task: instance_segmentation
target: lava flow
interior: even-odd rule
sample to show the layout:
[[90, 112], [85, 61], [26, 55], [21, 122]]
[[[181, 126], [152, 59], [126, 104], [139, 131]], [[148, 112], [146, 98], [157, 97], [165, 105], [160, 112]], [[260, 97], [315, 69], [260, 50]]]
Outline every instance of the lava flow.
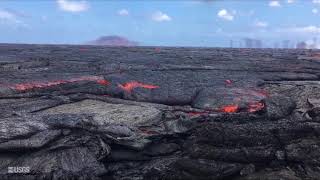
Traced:
[[36, 88], [45, 88], [59, 85], [69, 83], [83, 81], [94, 81], [101, 85], [108, 85], [109, 83], [108, 81], [103, 79], [102, 77], [94, 76], [85, 76], [77, 78], [73, 78], [66, 80], [58, 80], [46, 82], [34, 82], [17, 84], [13, 85], [12, 88], [17, 90], [22, 91], [28, 90]]
[[135, 81], [130, 81], [132, 82], [128, 82], [123, 84], [120, 84], [117, 86], [125, 91], [130, 92], [135, 88], [139, 87], [147, 89], [154, 89], [159, 88], [159, 86], [147, 84], [145, 84]]
[[239, 106], [237, 105], [227, 105], [222, 107], [218, 110], [221, 112], [232, 113], [238, 112], [239, 108]]
[[[251, 102], [253, 103], [249, 103], [245, 111], [248, 112], [252, 113], [255, 112], [260, 111], [265, 107], [264, 103], [260, 102]], [[231, 113], [235, 113], [240, 111], [240, 109], [238, 105], [227, 105], [222, 107], [218, 110], [221, 112]]]
[[105, 85], [105, 86], [110, 84], [107, 80], [103, 79], [99, 80], [96, 81], [96, 82], [101, 85]]

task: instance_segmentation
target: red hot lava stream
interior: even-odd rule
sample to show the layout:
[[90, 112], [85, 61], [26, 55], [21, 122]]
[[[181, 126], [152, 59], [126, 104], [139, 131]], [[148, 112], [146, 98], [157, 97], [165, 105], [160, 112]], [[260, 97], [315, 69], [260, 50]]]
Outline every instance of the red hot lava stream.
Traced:
[[46, 82], [38, 82], [22, 83], [13, 85], [12, 88], [17, 90], [22, 91], [28, 90], [36, 88], [45, 88], [59, 85], [69, 83], [83, 81], [94, 81], [101, 85], [108, 85], [109, 83], [108, 81], [103, 79], [102, 77], [96, 76], [85, 76], [77, 78], [73, 78], [66, 80], [58, 80]]
[[159, 86], [147, 84], [145, 84], [135, 81], [130, 81], [132, 82], [128, 82], [123, 84], [120, 84], [117, 86], [125, 91], [130, 92], [135, 88], [139, 87], [147, 89], [154, 89], [159, 88]]
[[[101, 85], [106, 86], [110, 84], [110, 82], [98, 76], [82, 76], [84, 77], [73, 78], [65, 80], [59, 80], [44, 82], [35, 82], [16, 84], [11, 87], [17, 90], [22, 91], [33, 89], [36, 88], [44, 88], [69, 83], [83, 81], [93, 81]], [[160, 87], [155, 85], [150, 84], [146, 84], [139, 82], [135, 81], [131, 81], [123, 84], [120, 84], [117, 86], [127, 92], [132, 92], [132, 90], [138, 87], [148, 89], [155, 89]], [[235, 113], [241, 111], [239, 105], [235, 104], [230, 104], [232, 105], [226, 105], [222, 107], [215, 111], [221, 112], [230, 113]], [[256, 112], [262, 110], [265, 106], [265, 104], [261, 102], [252, 102], [247, 105], [246, 111], [249, 112]], [[192, 116], [209, 114], [211, 112], [189, 112], [188, 115]], [[262, 92], [254, 91], [254, 93], [259, 95], [262, 96], [267, 96], [269, 95], [265, 92], [261, 91]], [[232, 81], [227, 81], [228, 84]], [[238, 99], [241, 100], [241, 98]]]
[[[236, 113], [242, 111], [239, 106], [239, 105], [234, 104], [236, 105], [227, 105], [223, 106], [217, 110], [213, 110], [212, 112], [216, 112], [231, 113]], [[253, 102], [248, 104], [246, 110], [244, 111], [252, 113], [260, 111], [265, 107], [265, 104], [262, 102]], [[210, 114], [210, 111], [205, 111], [207, 112], [188, 112], [187, 114], [190, 116], [206, 115]]]
[[232, 113], [234, 113], [239, 111], [239, 106], [237, 105], [227, 105], [222, 107], [218, 110], [221, 112]]

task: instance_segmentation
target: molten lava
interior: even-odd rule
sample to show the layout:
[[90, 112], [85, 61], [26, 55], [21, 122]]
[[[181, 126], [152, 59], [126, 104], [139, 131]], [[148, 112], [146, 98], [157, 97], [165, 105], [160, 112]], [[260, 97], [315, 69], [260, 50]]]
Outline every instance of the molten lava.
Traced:
[[[251, 113], [255, 112], [260, 111], [265, 107], [265, 104], [261, 102], [251, 102], [253, 103], [249, 103], [246, 109], [246, 112], [250, 112]], [[237, 105], [226, 105], [228, 106], [224, 106], [219, 109], [220, 112], [233, 113], [239, 112], [240, 110], [239, 106]]]
[[110, 84], [107, 80], [101, 79], [102, 80], [97, 80], [97, 83], [101, 85], [105, 85], [105, 86]]
[[23, 83], [14, 85], [14, 89], [21, 91], [28, 90], [36, 88], [41, 88], [53, 86], [66, 83], [67, 82], [62, 80], [59, 80], [55, 81], [42, 83], [38, 82], [39, 83], [34, 82], [30, 83]]
[[136, 81], [130, 81], [132, 82], [128, 82], [123, 84], [119, 84], [118, 87], [119, 87], [125, 91], [130, 92], [135, 88], [139, 87], [147, 89], [155, 89], [160, 87], [158, 86], [148, 84], [144, 84]]
[[13, 85], [13, 87], [12, 88], [17, 90], [22, 91], [28, 90], [36, 88], [45, 88], [59, 85], [69, 83], [83, 81], [94, 81], [102, 85], [108, 85], [109, 83], [109, 82], [100, 77], [96, 76], [85, 76], [77, 78], [73, 78], [66, 80], [58, 80], [46, 82], [34, 82], [17, 84]]
[[219, 111], [229, 113], [233, 113], [238, 112], [239, 108], [239, 106], [237, 105], [228, 105], [221, 107], [219, 110]]

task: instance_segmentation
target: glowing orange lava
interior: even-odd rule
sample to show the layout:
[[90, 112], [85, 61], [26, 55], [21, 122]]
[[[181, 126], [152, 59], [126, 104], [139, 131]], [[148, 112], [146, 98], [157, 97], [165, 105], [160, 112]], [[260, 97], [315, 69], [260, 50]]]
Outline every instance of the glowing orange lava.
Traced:
[[155, 89], [160, 87], [158, 86], [148, 84], [144, 84], [136, 81], [132, 81], [130, 82], [125, 83], [122, 85], [120, 84], [117, 86], [124, 90], [128, 92], [130, 92], [135, 88], [140, 87], [148, 89]]
[[13, 85], [12, 88], [17, 90], [22, 91], [28, 90], [36, 88], [45, 88], [59, 85], [69, 83], [83, 81], [94, 81], [102, 85], [108, 85], [109, 83], [109, 82], [100, 77], [96, 76], [82, 76], [84, 77], [73, 78], [66, 80], [58, 80], [46, 82], [38, 82], [22, 83]]
[[101, 85], [105, 85], [105, 86], [110, 84], [107, 80], [101, 79], [102, 80], [97, 80], [97, 83]]
[[239, 106], [237, 105], [228, 105], [221, 107], [219, 110], [219, 111], [229, 113], [234, 113], [238, 111], [239, 110]]

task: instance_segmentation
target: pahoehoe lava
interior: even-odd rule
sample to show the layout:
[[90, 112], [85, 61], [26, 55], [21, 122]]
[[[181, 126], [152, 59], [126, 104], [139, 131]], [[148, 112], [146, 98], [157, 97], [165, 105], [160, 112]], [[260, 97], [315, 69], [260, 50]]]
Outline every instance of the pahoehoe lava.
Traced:
[[[226, 49], [220, 48], [118, 47], [55, 45], [16, 45], [0, 44], [0, 179], [155, 179], [304, 179], [318, 179], [320, 172], [320, 64], [318, 56], [320, 52], [315, 50], [283, 49]], [[29, 167], [29, 173], [8, 173], [8, 167]]]

